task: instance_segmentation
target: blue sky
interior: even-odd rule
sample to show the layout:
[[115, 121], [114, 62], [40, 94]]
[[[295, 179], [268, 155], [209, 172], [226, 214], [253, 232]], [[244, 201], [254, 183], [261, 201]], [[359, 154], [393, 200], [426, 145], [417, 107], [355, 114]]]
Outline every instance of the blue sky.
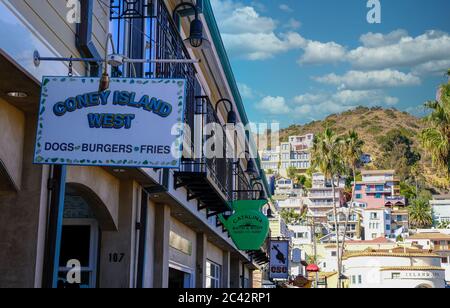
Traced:
[[347, 110], [359, 105], [391, 107], [407, 111], [419, 116], [425, 114], [422, 106], [425, 101], [434, 98], [438, 85], [446, 81], [444, 74], [450, 65], [450, 0], [381, 0], [381, 24], [369, 24], [367, 20], [368, 9], [366, 0], [259, 0], [211, 0], [224, 42], [250, 118], [254, 122], [280, 122], [281, 127], [322, 119], [330, 114]]

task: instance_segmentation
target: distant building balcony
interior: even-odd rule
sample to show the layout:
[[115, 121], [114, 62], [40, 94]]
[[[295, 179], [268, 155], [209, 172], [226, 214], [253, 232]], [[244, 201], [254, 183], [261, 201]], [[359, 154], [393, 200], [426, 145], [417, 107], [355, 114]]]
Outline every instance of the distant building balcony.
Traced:
[[386, 202], [385, 206], [390, 207], [402, 206], [402, 207], [406, 205], [406, 198], [402, 196], [386, 196], [385, 198], [385, 202]]

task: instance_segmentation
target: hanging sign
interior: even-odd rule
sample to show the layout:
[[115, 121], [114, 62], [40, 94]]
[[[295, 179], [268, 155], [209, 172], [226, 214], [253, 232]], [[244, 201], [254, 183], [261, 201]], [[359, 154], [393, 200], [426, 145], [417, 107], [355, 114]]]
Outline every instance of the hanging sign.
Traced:
[[244, 251], [255, 251], [260, 249], [263, 245], [269, 234], [269, 220], [261, 211], [262, 207], [267, 204], [267, 200], [242, 200], [233, 202], [232, 206], [234, 211], [233, 215], [226, 220], [223, 215], [219, 215], [219, 219], [228, 231], [233, 241], [238, 249]]
[[157, 168], [179, 168], [182, 140], [186, 85], [186, 81], [179, 79], [134, 79], [112, 78], [109, 89], [102, 92], [98, 92], [100, 78], [76, 77], [43, 77], [34, 160], [35, 164], [52, 164], [98, 166]]
[[289, 280], [289, 240], [272, 240], [270, 244], [270, 279], [277, 280]]

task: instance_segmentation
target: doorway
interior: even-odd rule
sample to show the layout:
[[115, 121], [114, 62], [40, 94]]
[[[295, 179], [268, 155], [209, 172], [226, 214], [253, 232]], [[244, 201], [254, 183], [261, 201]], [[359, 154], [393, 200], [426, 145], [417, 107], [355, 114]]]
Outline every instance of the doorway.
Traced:
[[187, 270], [180, 266], [171, 265], [169, 269], [169, 289], [188, 289], [193, 287], [193, 276], [190, 270]]
[[99, 224], [86, 201], [80, 196], [70, 194], [66, 196], [60, 250], [60, 254], [58, 274], [58, 288], [95, 288], [97, 285], [97, 276], [99, 248]]

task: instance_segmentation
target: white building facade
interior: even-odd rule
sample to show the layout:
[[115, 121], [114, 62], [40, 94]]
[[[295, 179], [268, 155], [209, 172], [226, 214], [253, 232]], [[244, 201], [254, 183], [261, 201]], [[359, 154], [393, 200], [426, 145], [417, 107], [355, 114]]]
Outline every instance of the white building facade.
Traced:
[[349, 287], [358, 289], [371, 288], [445, 288], [445, 271], [441, 266], [441, 259], [438, 255], [424, 251], [406, 251], [402, 248], [397, 248], [390, 251], [369, 251], [348, 253], [344, 258], [344, 275], [348, 277], [350, 281]]
[[434, 222], [437, 226], [438, 225], [442, 223], [450, 223], [450, 195], [435, 195], [437, 196], [433, 196], [433, 200], [429, 201], [433, 211], [433, 216]]

